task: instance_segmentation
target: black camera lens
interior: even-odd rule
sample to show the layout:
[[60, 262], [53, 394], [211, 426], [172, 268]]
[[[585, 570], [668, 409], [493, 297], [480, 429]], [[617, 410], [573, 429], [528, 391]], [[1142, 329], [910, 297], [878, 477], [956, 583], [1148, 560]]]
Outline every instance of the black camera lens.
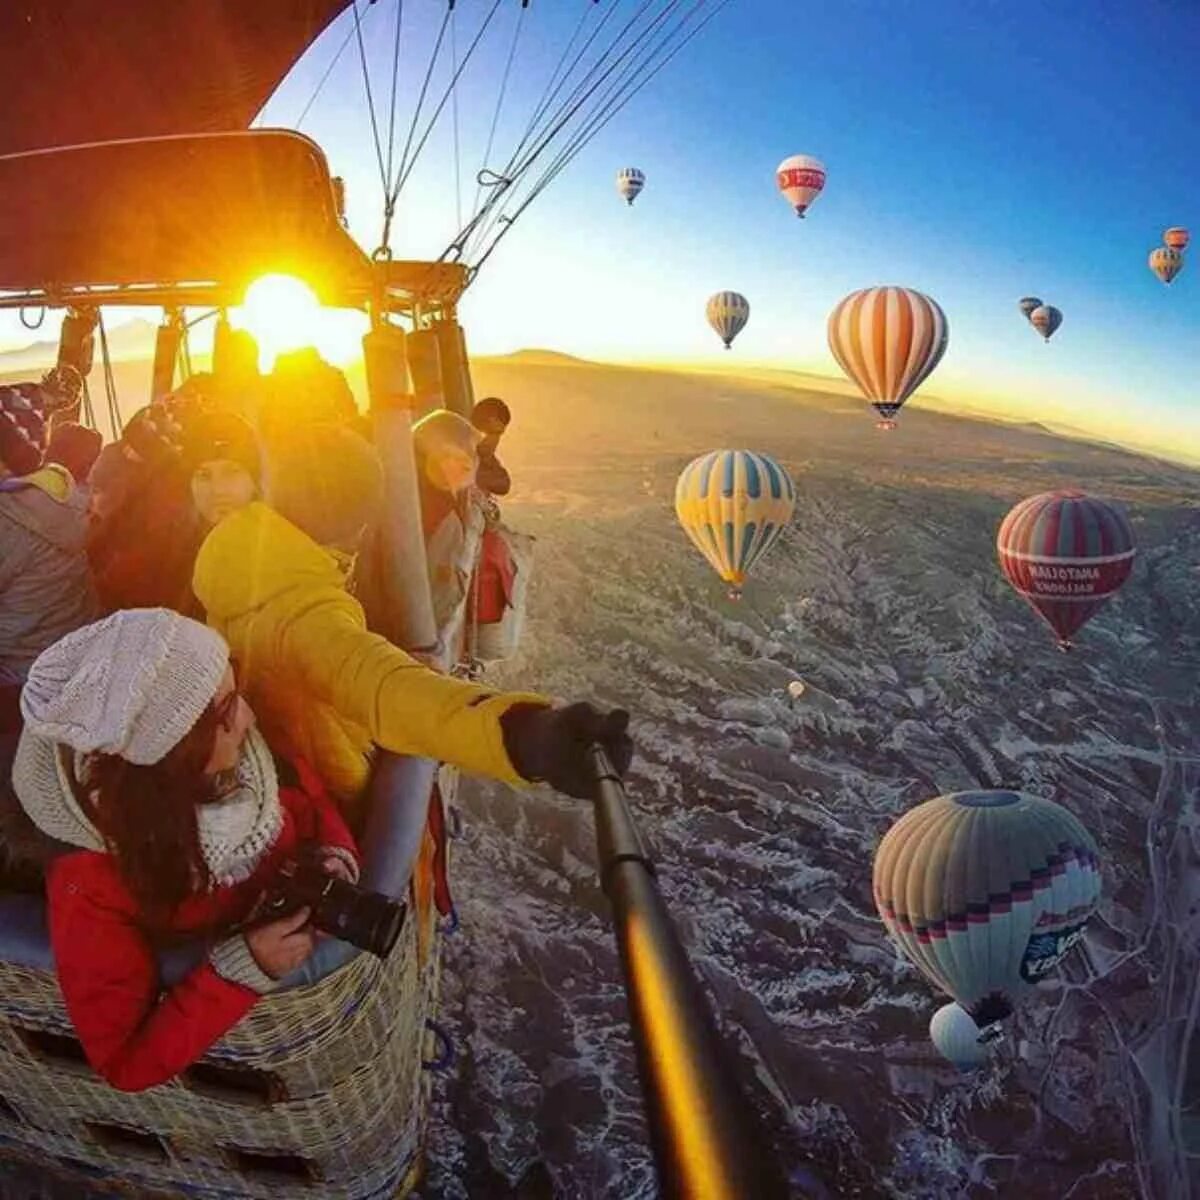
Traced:
[[406, 915], [406, 904], [378, 893], [363, 890], [342, 880], [334, 880], [328, 887], [314, 914], [314, 924], [319, 928], [381, 958], [386, 958], [393, 948], [403, 928]]

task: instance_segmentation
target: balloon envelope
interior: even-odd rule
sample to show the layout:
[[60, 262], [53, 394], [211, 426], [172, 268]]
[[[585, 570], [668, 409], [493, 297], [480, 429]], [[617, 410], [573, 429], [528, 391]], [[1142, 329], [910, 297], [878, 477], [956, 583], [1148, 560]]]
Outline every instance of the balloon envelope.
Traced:
[[938, 365], [948, 345], [948, 324], [943, 310], [928, 296], [907, 288], [886, 286], [859, 290], [845, 297], [829, 315], [827, 330], [829, 346], [840, 367], [888, 422]]
[[826, 179], [825, 165], [819, 160], [808, 155], [794, 155], [782, 160], [777, 169], [776, 175], [778, 188], [800, 217], [804, 216], [807, 209], [823, 189]]
[[786, 471], [769, 456], [745, 450], [719, 450], [698, 457], [683, 470], [676, 484], [675, 503], [677, 518], [690, 539], [736, 595], [754, 564], [763, 556], [791, 520], [795, 502], [794, 484]]
[[979, 1041], [981, 1031], [972, 1018], [959, 1004], [952, 1002], [939, 1008], [931, 1018], [929, 1026], [931, 1040], [940, 1053], [960, 1070], [967, 1071], [983, 1065], [988, 1059], [987, 1044]]
[[1029, 315], [1029, 321], [1047, 342], [1062, 323], [1063, 317], [1061, 311], [1052, 305], [1041, 305], [1033, 310]]
[[628, 167], [618, 171], [616, 178], [616, 189], [630, 206], [643, 189], [645, 184], [645, 175], [640, 169]]
[[730, 349], [732, 342], [745, 326], [750, 314], [750, 307], [746, 298], [739, 293], [732, 291], [723, 291], [715, 294], [707, 301], [706, 314], [708, 322], [721, 338], [726, 349]]
[[1150, 253], [1148, 262], [1150, 268], [1163, 283], [1169, 285], [1176, 276], [1182, 271], [1184, 264], [1184, 255], [1178, 250], [1160, 246]]
[[1185, 227], [1171, 227], [1164, 231], [1162, 241], [1167, 248], [1181, 252], [1185, 250], [1190, 240], [1190, 233]]
[[874, 856], [873, 896], [886, 928], [903, 953], [928, 979], [958, 1002], [981, 1028], [1008, 1015], [1017, 1002], [1045, 977], [1077, 942], [1100, 897], [1097, 845], [1076, 817], [1057, 803], [1011, 791], [972, 791], [936, 797], [907, 811], [887, 832]]
[[1024, 597], [1055, 632], [1063, 649], [1070, 647], [1070, 638], [1119, 590], [1129, 576], [1136, 551], [1132, 529], [1124, 513], [1103, 501], [1078, 490], [1062, 490], [1030, 496], [1013, 507], [1002, 522], [997, 535], [997, 551], [1002, 571], [1009, 583]]
[[788, 684], [788, 692], [789, 696], [793, 701], [801, 699], [804, 695], [806, 691], [806, 685], [800, 680], [794, 680]]
[[1027, 320], [1029, 319], [1033, 311], [1043, 305], [1043, 301], [1039, 298], [1033, 297], [1024, 297], [1018, 302], [1020, 310]]

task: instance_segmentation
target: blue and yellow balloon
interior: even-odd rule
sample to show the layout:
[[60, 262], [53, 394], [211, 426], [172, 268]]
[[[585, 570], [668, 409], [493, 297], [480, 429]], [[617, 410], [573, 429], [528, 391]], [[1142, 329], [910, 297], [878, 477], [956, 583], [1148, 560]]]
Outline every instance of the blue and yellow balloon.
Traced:
[[787, 471], [768, 455], [742, 450], [717, 450], [698, 457], [683, 470], [676, 484], [675, 503], [677, 517], [687, 535], [728, 586], [731, 599], [739, 599], [746, 576], [790, 522], [795, 506], [795, 487]]

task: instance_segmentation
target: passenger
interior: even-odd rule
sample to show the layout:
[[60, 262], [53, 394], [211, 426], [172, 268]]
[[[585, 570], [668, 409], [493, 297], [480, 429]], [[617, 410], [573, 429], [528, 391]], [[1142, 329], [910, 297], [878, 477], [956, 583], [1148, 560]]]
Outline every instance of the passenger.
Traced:
[[469, 490], [475, 482], [478, 465], [477, 450], [482, 434], [462, 417], [445, 409], [438, 409], [413, 425], [413, 440], [435, 622], [441, 630], [466, 595], [472, 567], [464, 558], [468, 512]]
[[[320, 850], [326, 871], [356, 882], [359, 870], [354, 840], [309, 768], [297, 762], [299, 786], [280, 785], [272, 756], [238, 687], [226, 644], [213, 630], [165, 609], [123, 611], [68, 635], [35, 661], [21, 697], [25, 723], [13, 771], [14, 786], [24, 810], [45, 835], [80, 849], [54, 859], [48, 870], [49, 929], [58, 977], [69, 1014], [91, 1066], [118, 1090], [139, 1091], [168, 1081], [196, 1060], [313, 951], [308, 908], [263, 925], [244, 925], [282, 864], [305, 845]], [[153, 953], [157, 946], [184, 936], [211, 940], [207, 961], [164, 990]]]
[[87, 485], [91, 471], [102, 449], [103, 439], [98, 431], [68, 420], [53, 422], [46, 454], [46, 462], [60, 464], [68, 469], [76, 485], [82, 488]]
[[347, 426], [369, 438], [370, 432], [359, 412], [351, 389], [344, 373], [324, 360], [314, 348], [307, 347], [279, 355], [265, 384], [258, 417], [258, 430], [265, 447], [287, 439], [298, 429], [319, 425]]
[[183, 443], [183, 465], [189, 476], [193, 506], [206, 531], [231, 512], [258, 498], [261, 473], [259, 447], [253, 430], [245, 420], [231, 412], [214, 411], [200, 414], [187, 424]]
[[42, 465], [47, 439], [46, 421], [43, 410], [19, 387], [0, 387], [0, 480], [30, 474]]
[[478, 464], [476, 484], [484, 492], [493, 496], [506, 496], [511, 488], [511, 479], [508, 472], [497, 458], [498, 443], [511, 422], [511, 413], [504, 401], [497, 397], [486, 397], [475, 405], [471, 414], [471, 423], [483, 436], [477, 448]]
[[586, 704], [554, 709], [546, 698], [532, 693], [500, 693], [431, 671], [383, 637], [367, 630], [362, 605], [346, 591], [345, 581], [363, 530], [377, 520], [383, 491], [382, 472], [375, 450], [347, 429], [323, 429], [292, 439], [267, 461], [271, 506], [255, 502], [226, 517], [207, 537], [197, 559], [193, 586], [213, 625], [229, 643], [266, 736], [281, 753], [310, 762], [353, 822], [360, 820], [374, 743], [392, 752], [443, 760], [470, 772], [513, 783], [547, 781], [560, 790], [585, 798], [591, 796], [586, 751], [592, 739], [605, 742], [618, 769], [625, 770], [633, 752], [624, 711], [602, 712]]

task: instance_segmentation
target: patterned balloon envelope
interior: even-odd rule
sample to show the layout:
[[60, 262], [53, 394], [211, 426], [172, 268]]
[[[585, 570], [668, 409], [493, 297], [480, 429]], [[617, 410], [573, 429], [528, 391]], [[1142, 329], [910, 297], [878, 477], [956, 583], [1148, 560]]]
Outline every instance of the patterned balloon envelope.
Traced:
[[1043, 305], [1043, 301], [1039, 298], [1030, 296], [1021, 299], [1018, 304], [1020, 310], [1028, 321], [1033, 311]]
[[732, 342], [749, 321], [750, 307], [747, 298], [735, 291], [722, 291], [711, 296], [706, 305], [706, 314], [709, 324], [721, 338], [726, 350], [730, 350]]
[[1171, 227], [1164, 231], [1162, 238], [1164, 245], [1168, 248], [1180, 252], [1185, 250], [1190, 240], [1190, 233], [1185, 227]]
[[1012, 508], [1001, 524], [997, 538], [997, 551], [1002, 572], [1014, 589], [1024, 596], [1056, 633], [1061, 650], [1070, 650], [1072, 637], [1120, 589], [1130, 574], [1136, 551], [1132, 529], [1124, 513], [1104, 501], [1077, 490], [1061, 490], [1028, 497]]
[[1012, 791], [994, 790], [950, 794], [927, 801], [908, 811], [888, 830], [876, 852], [873, 874], [874, 901], [889, 933], [903, 954], [933, 983], [959, 1003], [980, 1029], [1009, 1015], [1017, 1003], [1058, 964], [1080, 938], [1101, 894], [1098, 852], [1093, 838], [1073, 814], [1054, 802]]
[[1158, 247], [1150, 253], [1148, 263], [1149, 267], [1164, 284], [1169, 285], [1176, 276], [1182, 271], [1185, 262], [1184, 255], [1178, 250], [1167, 247]]
[[738, 599], [747, 574], [790, 523], [795, 503], [795, 488], [787, 471], [768, 455], [744, 450], [718, 450], [698, 457], [683, 470], [676, 484], [675, 503], [677, 517], [687, 535], [730, 588], [730, 598]]
[[637, 168], [628, 167], [618, 170], [616, 178], [616, 187], [618, 192], [627, 202], [630, 207], [645, 185], [645, 174]]
[[937, 367], [948, 346], [948, 322], [939, 304], [920, 292], [901, 287], [884, 286], [860, 290], [845, 297], [829, 316], [827, 330], [829, 346], [840, 367], [880, 414], [879, 428], [893, 428], [895, 413]]
[[1061, 325], [1063, 320], [1063, 314], [1059, 309], [1051, 305], [1043, 304], [1032, 311], [1029, 315], [1029, 321], [1036, 331], [1048, 342], [1051, 337]]
[[940, 1053], [961, 1071], [966, 1072], [984, 1065], [988, 1060], [987, 1040], [969, 1014], [959, 1004], [952, 1002], [939, 1008], [931, 1019], [929, 1027], [931, 1039]]
[[808, 208], [824, 188], [826, 181], [826, 169], [821, 161], [809, 155], [793, 155], [782, 161], [776, 169], [777, 185], [781, 193], [792, 206], [798, 217], [804, 217]]

